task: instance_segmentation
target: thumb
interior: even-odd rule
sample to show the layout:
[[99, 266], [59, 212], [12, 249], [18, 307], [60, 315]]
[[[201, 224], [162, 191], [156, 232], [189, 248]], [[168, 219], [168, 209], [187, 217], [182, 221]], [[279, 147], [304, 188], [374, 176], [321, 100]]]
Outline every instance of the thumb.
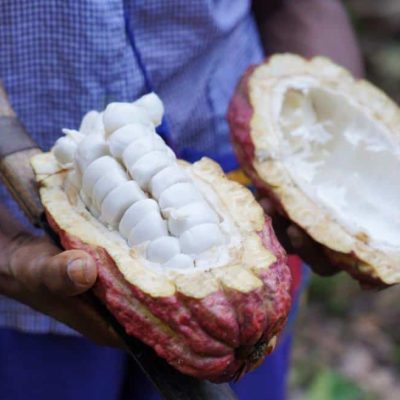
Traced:
[[93, 258], [87, 253], [80, 250], [70, 250], [42, 259], [39, 267], [42, 284], [48, 288], [53, 293], [65, 296], [71, 296], [80, 294], [91, 288], [95, 283], [97, 276], [97, 269]]

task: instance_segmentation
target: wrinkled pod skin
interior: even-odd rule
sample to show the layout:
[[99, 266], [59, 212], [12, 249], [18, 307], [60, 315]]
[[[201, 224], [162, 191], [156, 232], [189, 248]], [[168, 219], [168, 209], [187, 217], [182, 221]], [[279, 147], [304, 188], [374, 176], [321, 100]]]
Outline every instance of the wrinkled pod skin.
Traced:
[[[354, 254], [345, 254], [339, 253], [314, 241], [307, 232], [294, 222], [288, 219], [287, 213], [279, 200], [274, 194], [273, 190], [265, 183], [257, 173], [253, 165], [255, 150], [251, 135], [251, 120], [253, 116], [253, 107], [250, 100], [249, 93], [249, 82], [254, 71], [260, 65], [253, 65], [248, 68], [239, 82], [230, 103], [227, 114], [227, 119], [230, 127], [232, 143], [237, 157], [242, 169], [251, 180], [261, 197], [265, 197], [270, 200], [278, 214], [284, 217], [288, 223], [295, 225], [300, 232], [310, 241], [313, 243], [313, 258], [309, 260], [306, 253], [301, 255], [305, 262], [308, 262], [315, 272], [321, 275], [330, 275], [341, 270], [347, 271], [351, 276], [357, 280], [364, 289], [380, 290], [388, 286], [377, 278], [361, 272], [359, 268], [359, 261]], [[268, 63], [270, 59], [266, 59], [264, 63]], [[318, 260], [317, 265], [314, 260]]]
[[[239, 378], [259, 365], [275, 346], [277, 337], [284, 327], [291, 304], [290, 291], [291, 275], [286, 263], [286, 254], [275, 237], [269, 218], [266, 218], [264, 230], [258, 233], [264, 244], [276, 257], [276, 261], [267, 269], [263, 270], [258, 277], [264, 284], [257, 290], [246, 293], [222, 288], [202, 299], [190, 298], [177, 292], [172, 296], [161, 298], [152, 298], [125, 280], [112, 259], [104, 249], [91, 247], [82, 243], [80, 239], [60, 230], [56, 222], [47, 214], [48, 222], [58, 234], [64, 249], [81, 249], [86, 251], [95, 259], [98, 269], [98, 279], [94, 289], [96, 294], [124, 327], [127, 333], [141, 339], [174, 367], [183, 373], [215, 382], [224, 382]], [[148, 313], [155, 316], [162, 322], [162, 326], [152, 323], [147, 317]]]

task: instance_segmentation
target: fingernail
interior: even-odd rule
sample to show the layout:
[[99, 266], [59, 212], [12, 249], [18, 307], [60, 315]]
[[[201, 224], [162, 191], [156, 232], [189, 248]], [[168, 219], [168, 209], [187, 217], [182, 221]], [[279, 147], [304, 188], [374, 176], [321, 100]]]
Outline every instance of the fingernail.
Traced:
[[90, 283], [91, 283], [91, 277], [89, 272], [87, 268], [86, 262], [82, 259], [76, 259], [74, 260], [68, 264], [67, 268], [67, 272], [69, 277], [74, 283], [82, 285], [86, 285]]

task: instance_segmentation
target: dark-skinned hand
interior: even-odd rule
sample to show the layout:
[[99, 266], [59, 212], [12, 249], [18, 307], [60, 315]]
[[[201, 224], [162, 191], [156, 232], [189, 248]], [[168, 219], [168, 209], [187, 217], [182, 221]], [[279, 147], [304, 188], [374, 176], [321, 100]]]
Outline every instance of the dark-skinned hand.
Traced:
[[92, 306], [82, 295], [94, 285], [97, 277], [97, 269], [94, 261], [90, 255], [83, 251], [77, 250], [61, 251], [46, 238], [35, 238], [27, 234], [22, 234], [14, 238], [3, 251], [2, 259], [7, 261], [0, 264], [0, 294], [10, 297], [58, 320], [71, 327], [98, 344], [121, 347], [121, 344], [115, 333], [105, 322]]

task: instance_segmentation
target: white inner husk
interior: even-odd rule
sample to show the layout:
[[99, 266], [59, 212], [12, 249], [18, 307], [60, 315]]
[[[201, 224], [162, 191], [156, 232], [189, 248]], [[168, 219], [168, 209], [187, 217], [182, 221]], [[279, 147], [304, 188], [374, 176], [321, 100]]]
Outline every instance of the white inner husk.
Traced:
[[285, 80], [275, 88], [274, 105], [274, 112], [281, 137], [280, 153], [279, 158], [289, 172], [295, 182], [316, 204], [321, 205], [349, 232], [377, 248], [386, 249], [394, 249], [400, 245], [400, 186], [397, 182], [400, 169], [400, 148], [398, 140], [385, 126], [349, 97], [331, 89], [323, 88], [311, 78]]

